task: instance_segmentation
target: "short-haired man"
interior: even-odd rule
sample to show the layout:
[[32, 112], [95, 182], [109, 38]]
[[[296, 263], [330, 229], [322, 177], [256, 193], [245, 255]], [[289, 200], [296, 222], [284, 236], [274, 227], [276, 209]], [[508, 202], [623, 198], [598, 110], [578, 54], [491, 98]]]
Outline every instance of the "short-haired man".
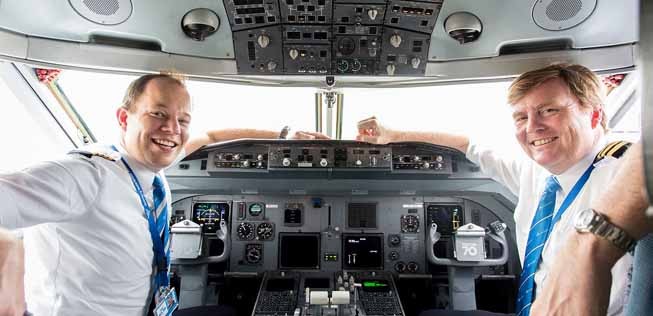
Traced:
[[[243, 129], [210, 131], [206, 136], [190, 142], [188, 130], [191, 119], [190, 97], [183, 82], [170, 75], [154, 74], [140, 77], [131, 83], [116, 114], [121, 133], [121, 142], [114, 145], [93, 145], [74, 152], [61, 159], [42, 163], [20, 172], [0, 175], [0, 226], [11, 229], [26, 227], [24, 239], [27, 271], [25, 282], [28, 307], [35, 315], [144, 315], [154, 295], [169, 282], [166, 272], [169, 266], [169, 215], [170, 193], [162, 170], [175, 162], [185, 151], [190, 152], [205, 144], [235, 138], [277, 138], [278, 132]], [[0, 315], [20, 313], [25, 309], [22, 298], [22, 248], [20, 242], [12, 239], [6, 231], [0, 230]], [[300, 132], [299, 138], [321, 138], [320, 134]]]
[[[612, 178], [620, 162], [612, 156], [594, 160], [607, 146], [605, 134], [606, 119], [603, 109], [603, 88], [600, 80], [588, 69], [579, 65], [555, 64], [550, 66], [525, 73], [515, 80], [510, 87], [508, 100], [512, 108], [517, 140], [530, 160], [521, 160], [510, 154], [503, 155], [464, 136], [439, 133], [397, 131], [385, 128], [372, 118], [359, 122], [359, 140], [382, 143], [401, 141], [423, 141], [452, 147], [466, 153], [467, 158], [478, 164], [483, 172], [504, 185], [519, 197], [514, 214], [516, 225], [516, 237], [518, 250], [524, 269], [520, 283], [516, 315], [529, 315], [530, 306], [535, 297], [536, 290], [546, 288], [546, 277], [568, 235], [574, 230], [572, 219], [576, 213], [589, 206], [590, 201], [598, 197]], [[614, 279], [608, 315], [616, 315], [622, 313], [626, 292], [628, 270], [632, 260], [628, 254], [616, 264], [612, 271]], [[605, 153], [622, 153], [625, 149], [622, 142], [607, 149]]]

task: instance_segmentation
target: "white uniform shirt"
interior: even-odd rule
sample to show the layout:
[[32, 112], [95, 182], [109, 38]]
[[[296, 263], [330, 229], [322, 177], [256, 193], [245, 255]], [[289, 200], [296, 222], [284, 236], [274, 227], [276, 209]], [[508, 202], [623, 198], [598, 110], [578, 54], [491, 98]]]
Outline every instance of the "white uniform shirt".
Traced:
[[[516, 226], [516, 239], [520, 261], [524, 258], [531, 222], [545, 186], [545, 180], [551, 173], [530, 159], [522, 155], [524, 159], [520, 159], [514, 155], [502, 157], [488, 148], [470, 141], [467, 153], [467, 158], [478, 164], [483, 172], [504, 185], [512, 192], [518, 196], [518, 202], [514, 214]], [[573, 220], [578, 212], [589, 207], [591, 202], [597, 199], [606, 188], [615, 174], [621, 161], [612, 157], [606, 157], [596, 165], [587, 182], [567, 210], [554, 227], [543, 249], [542, 260], [534, 277], [537, 289], [543, 289], [546, 285], [546, 277], [568, 237], [575, 231]], [[631, 254], [626, 254], [612, 269], [613, 280], [608, 315], [623, 315], [625, 301], [627, 297], [628, 282], [628, 272], [632, 263], [632, 258]], [[556, 201], [555, 212], [557, 212], [565, 197], [571, 190], [578, 179], [592, 163], [595, 157], [607, 144], [604, 138], [594, 147], [592, 152], [564, 173], [555, 177], [562, 188], [556, 193]], [[537, 295], [542, 290], [535, 290]]]
[[[149, 305], [153, 276], [153, 247], [144, 210], [125, 166], [120, 160], [114, 162], [97, 156], [90, 158], [74, 154], [56, 161], [46, 162], [22, 171], [0, 176], [0, 198], [3, 202], [0, 212], [0, 225], [11, 229], [39, 225], [24, 230], [26, 269], [25, 286], [28, 309], [36, 315], [144, 315]], [[120, 149], [139, 180], [148, 201], [152, 206], [152, 185], [155, 174], [129, 157]], [[170, 191], [164, 179], [168, 200], [170, 200]]]

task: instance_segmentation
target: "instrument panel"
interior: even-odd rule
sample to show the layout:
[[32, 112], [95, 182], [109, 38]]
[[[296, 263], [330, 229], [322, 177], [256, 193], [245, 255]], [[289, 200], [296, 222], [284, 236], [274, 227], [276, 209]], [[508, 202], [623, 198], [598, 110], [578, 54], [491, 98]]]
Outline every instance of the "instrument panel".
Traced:
[[[474, 223], [484, 226], [498, 218], [495, 214], [470, 199], [446, 197], [423, 197], [377, 196], [364, 198], [337, 196], [222, 196], [204, 195], [178, 201], [172, 207], [177, 210], [189, 208], [206, 233], [213, 233], [221, 220], [228, 221], [231, 241], [230, 269], [234, 271], [262, 273], [266, 271], [385, 271], [392, 274], [420, 274], [428, 272], [443, 273], [447, 272], [430, 269], [425, 257], [425, 242], [430, 225], [436, 222], [443, 237], [434, 247], [439, 257], [453, 258], [452, 232], [467, 219], [472, 219]], [[215, 239], [208, 242], [220, 242]]]
[[[463, 153], [449, 148], [421, 143], [400, 143], [384, 145], [380, 145], [351, 141], [296, 141], [274, 140], [239, 140], [206, 147], [186, 158], [185, 161], [202, 159], [202, 169], [210, 173], [217, 172], [237, 172], [264, 173], [287, 170], [331, 170], [335, 171], [358, 170], [387, 172], [399, 174], [452, 175], [457, 169], [456, 160], [465, 161]], [[185, 170], [189, 168], [188, 164], [181, 163], [179, 168]]]
[[224, 0], [225, 7], [233, 34], [238, 73], [263, 75], [271, 74], [358, 75], [424, 75], [430, 38], [437, 20], [443, 1], [437, 0], [414, 1], [408, 0], [365, 0], [359, 1], [331, 0]]

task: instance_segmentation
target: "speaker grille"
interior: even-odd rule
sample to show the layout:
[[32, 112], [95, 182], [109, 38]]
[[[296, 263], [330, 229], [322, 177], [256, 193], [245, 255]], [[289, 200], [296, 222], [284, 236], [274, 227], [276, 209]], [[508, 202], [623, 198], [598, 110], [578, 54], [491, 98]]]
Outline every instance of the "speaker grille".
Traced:
[[130, 16], [133, 9], [132, 0], [68, 0], [69, 3], [76, 13], [77, 13], [82, 17], [92, 22], [104, 25], [117, 25], [126, 21]]
[[535, 0], [533, 6], [532, 14], [533, 20], [538, 26], [546, 30], [555, 31], [565, 30], [576, 26], [580, 24], [592, 15], [598, 0]]
[[582, 0], [553, 0], [546, 8], [546, 14], [551, 20], [556, 21], [562, 21], [570, 19], [580, 12], [582, 8]]
[[118, 0], [83, 0], [84, 5], [91, 11], [97, 14], [105, 16], [109, 16], [115, 14], [120, 8]]

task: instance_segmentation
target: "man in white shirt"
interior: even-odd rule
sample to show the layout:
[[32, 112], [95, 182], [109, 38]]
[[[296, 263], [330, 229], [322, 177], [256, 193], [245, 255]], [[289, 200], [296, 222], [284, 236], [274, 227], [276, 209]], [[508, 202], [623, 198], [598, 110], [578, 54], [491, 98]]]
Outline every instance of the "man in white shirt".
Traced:
[[[374, 117], [358, 123], [359, 134], [357, 140], [379, 143], [403, 141], [423, 141], [455, 148], [466, 154], [467, 158], [478, 164], [483, 172], [504, 185], [519, 198], [514, 214], [516, 225], [516, 237], [519, 254], [523, 264], [530, 229], [547, 177], [553, 175], [560, 188], [556, 192], [554, 215], [583, 173], [593, 164], [589, 179], [554, 226], [544, 245], [539, 265], [533, 276], [536, 289], [546, 288], [546, 276], [568, 235], [574, 230], [572, 220], [575, 214], [589, 206], [590, 201], [598, 197], [612, 178], [619, 164], [619, 160], [609, 156], [595, 163], [595, 158], [606, 146], [605, 130], [606, 120], [603, 108], [603, 89], [601, 81], [588, 69], [580, 65], [557, 64], [525, 73], [515, 80], [509, 88], [508, 102], [512, 107], [517, 140], [530, 160], [520, 160], [514, 155], [498, 153], [464, 136], [441, 133], [396, 131], [383, 127]], [[632, 260], [631, 255], [626, 255], [612, 269], [614, 280], [612, 286], [609, 315], [622, 314], [628, 280], [626, 275]], [[527, 306], [521, 315], [529, 315]]]
[[[148, 205], [152, 205], [153, 179], [177, 159], [188, 140], [188, 128], [191, 118], [190, 98], [183, 83], [176, 78], [166, 75], [148, 75], [139, 78], [131, 84], [116, 115], [121, 131], [121, 141], [116, 147], [95, 145], [55, 161], [44, 162], [22, 171], [0, 176], [0, 196], [4, 201], [0, 216], [0, 226], [11, 229], [26, 227], [24, 241], [27, 255], [25, 262], [27, 274], [25, 280], [27, 308], [37, 315], [144, 315], [153, 294], [153, 240], [149, 232], [146, 211], [131, 181], [129, 167], [140, 184]], [[170, 191], [165, 184], [168, 200]]]
[[[610, 270], [626, 252], [608, 239], [589, 233], [576, 233], [571, 234], [549, 274], [546, 288], [539, 294], [533, 306], [533, 316], [596, 315], [605, 315], [608, 305], [611, 276]], [[626, 154], [619, 170], [606, 192], [597, 200], [592, 202], [592, 208], [603, 215], [608, 222], [620, 228], [632, 238], [639, 240], [653, 231], [653, 219], [645, 215], [645, 211], [649, 204], [644, 177], [643, 153], [641, 144], [635, 144]], [[644, 283], [646, 289], [650, 289], [650, 278], [638, 278], [636, 267], [633, 273], [633, 284], [632, 293], [645, 300], [651, 300], [645, 289], [638, 293], [636, 287], [638, 282]], [[636, 304], [636, 297], [630, 296], [628, 306], [628, 315], [644, 315], [647, 311], [639, 311], [647, 304]], [[650, 257], [650, 249], [641, 254], [642, 248], [636, 248], [635, 257], [641, 256], [641, 260], [648, 254]], [[642, 266], [643, 269], [651, 269], [651, 266]], [[635, 263], [646, 264], [641, 261]]]
[[[186, 152], [191, 152], [205, 144], [235, 138], [278, 138], [276, 132], [247, 129], [238, 129], [211, 131], [204, 137], [188, 142], [188, 129], [191, 119], [191, 107], [189, 94], [181, 81], [169, 75], [146, 75], [135, 80], [130, 86], [116, 115], [121, 131], [121, 142], [115, 146], [105, 145], [92, 145], [60, 159], [39, 164], [25, 170], [0, 176], [0, 227], [11, 229], [29, 227], [24, 236], [26, 276], [25, 281], [27, 308], [36, 315], [144, 315], [153, 297], [155, 265], [154, 237], [150, 233], [147, 211], [153, 206], [153, 185], [155, 177], [161, 178], [168, 206], [170, 202], [170, 193], [162, 170], [172, 164]], [[25, 308], [22, 296], [22, 248], [19, 241], [13, 240], [6, 232], [0, 231], [0, 315], [21, 315]], [[320, 134], [301, 132], [294, 137], [307, 138], [322, 138]]]

